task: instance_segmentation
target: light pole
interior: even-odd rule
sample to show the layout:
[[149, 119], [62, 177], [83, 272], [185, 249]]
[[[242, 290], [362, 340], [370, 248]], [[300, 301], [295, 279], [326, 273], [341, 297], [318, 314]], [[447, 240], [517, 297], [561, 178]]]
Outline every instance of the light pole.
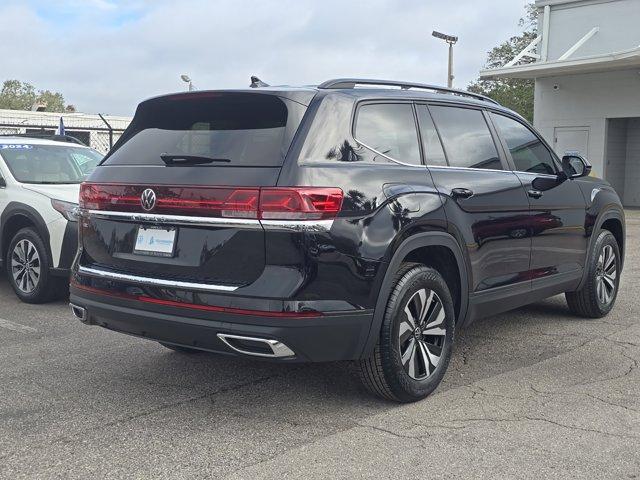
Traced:
[[191, 79], [188, 75], [184, 74], [183, 74], [179, 77], [186, 83], [188, 83], [188, 91], [193, 91], [194, 89], [194, 87]]
[[449, 44], [448, 72], [448, 76], [447, 83], [448, 88], [452, 88], [453, 84], [454, 75], [453, 74], [453, 45], [455, 45], [458, 40], [457, 36], [448, 35], [437, 31], [433, 31], [432, 36], [443, 40]]

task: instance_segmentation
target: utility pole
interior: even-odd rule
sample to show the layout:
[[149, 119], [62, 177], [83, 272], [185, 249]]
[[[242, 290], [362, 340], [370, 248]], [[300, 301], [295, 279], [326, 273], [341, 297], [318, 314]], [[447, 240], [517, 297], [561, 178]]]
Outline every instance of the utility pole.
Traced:
[[193, 85], [193, 83], [191, 79], [188, 75], [184, 74], [182, 75], [181, 76], [181, 80], [184, 82], [188, 84], [188, 91], [192, 91], [195, 89]]
[[459, 37], [450, 35], [435, 31], [433, 31], [431, 36], [444, 40], [449, 45], [448, 54], [448, 70], [447, 85], [449, 89], [453, 87], [454, 74], [453, 73], [453, 47], [457, 42]]

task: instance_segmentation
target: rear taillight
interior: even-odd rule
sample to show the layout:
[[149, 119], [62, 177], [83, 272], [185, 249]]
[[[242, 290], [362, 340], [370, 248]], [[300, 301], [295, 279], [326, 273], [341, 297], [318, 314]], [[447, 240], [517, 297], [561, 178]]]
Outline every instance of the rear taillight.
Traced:
[[344, 194], [340, 188], [293, 187], [291, 188], [262, 188], [260, 194], [259, 212], [262, 219], [311, 220], [333, 218], [340, 211]]
[[[194, 216], [281, 220], [317, 220], [334, 218], [342, 208], [343, 192], [338, 188], [316, 187], [218, 187], [146, 186], [114, 184], [97, 184], [84, 182], [80, 187], [80, 208], [91, 210], [99, 210]], [[147, 204], [143, 207], [142, 194], [150, 187], [155, 195], [153, 205]]]
[[[84, 209], [165, 214], [172, 215], [243, 218], [258, 219], [259, 188], [193, 187], [181, 187], [167, 186], [151, 187], [144, 186], [82, 183], [80, 193], [80, 207]], [[142, 193], [150, 187], [154, 194], [152, 203], [147, 203], [143, 208]]]

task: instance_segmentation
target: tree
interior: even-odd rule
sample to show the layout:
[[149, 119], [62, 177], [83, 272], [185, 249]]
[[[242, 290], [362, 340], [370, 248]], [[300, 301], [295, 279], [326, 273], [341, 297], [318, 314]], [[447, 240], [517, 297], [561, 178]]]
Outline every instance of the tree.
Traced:
[[64, 98], [62, 94], [57, 92], [52, 92], [48, 90], [41, 90], [38, 96], [37, 101], [42, 103], [46, 105], [46, 111], [55, 112], [65, 112], [65, 105]]
[[0, 93], [0, 108], [16, 110], [31, 110], [32, 107], [36, 100], [36, 94], [33, 85], [21, 82], [18, 80], [6, 80], [3, 84]]
[[[503, 105], [519, 113], [529, 121], [533, 121], [534, 89], [534, 81], [530, 79], [503, 78], [490, 80], [480, 78], [468, 86], [468, 91], [488, 96]], [[528, 4], [525, 17], [520, 19], [519, 25], [525, 29], [521, 35], [512, 37], [490, 51], [485, 64], [485, 69], [491, 69], [501, 67], [510, 61], [537, 37], [537, 12], [534, 4]], [[534, 60], [526, 57], [521, 62], [530, 63]]]
[[40, 90], [37, 92], [32, 84], [15, 80], [5, 80], [0, 91], [0, 109], [23, 110], [31, 110], [35, 103], [39, 103], [46, 104], [46, 111], [55, 112], [65, 112], [65, 104], [63, 94], [56, 92], [52, 92], [49, 90]]

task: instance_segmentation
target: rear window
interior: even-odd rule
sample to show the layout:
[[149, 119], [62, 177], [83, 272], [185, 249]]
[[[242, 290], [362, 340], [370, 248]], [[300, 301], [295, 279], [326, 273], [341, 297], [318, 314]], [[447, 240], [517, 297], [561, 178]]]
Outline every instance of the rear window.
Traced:
[[478, 110], [444, 106], [431, 106], [429, 108], [445, 149], [450, 166], [472, 168], [502, 170], [502, 165], [495, 144], [482, 112]]
[[138, 108], [132, 123], [104, 161], [103, 165], [164, 165], [163, 157], [184, 155], [214, 159], [209, 165], [218, 166], [281, 166], [305, 109], [303, 105], [272, 95], [264, 94], [203, 92], [162, 97], [143, 102]]
[[405, 103], [401, 104], [365, 104], [359, 108], [355, 129], [355, 139], [372, 149], [396, 160], [406, 163], [418, 165], [421, 163], [417, 133], [413, 111], [411, 104]]
[[16, 144], [2, 144], [0, 148], [0, 155], [4, 160], [14, 178], [21, 183], [40, 184], [76, 184], [82, 182], [93, 170], [104, 157], [95, 150], [89, 148], [60, 145]]

